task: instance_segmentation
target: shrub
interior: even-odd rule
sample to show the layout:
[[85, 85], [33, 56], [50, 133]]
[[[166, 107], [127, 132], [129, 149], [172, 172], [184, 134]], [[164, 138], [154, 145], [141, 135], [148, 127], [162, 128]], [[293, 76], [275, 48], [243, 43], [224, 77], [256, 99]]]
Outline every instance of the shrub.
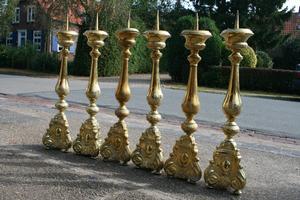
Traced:
[[31, 45], [26, 45], [26, 47], [17, 48], [13, 47], [0, 46], [0, 67], [9, 67], [18, 69], [22, 69], [33, 70], [43, 72], [58, 73], [59, 63], [58, 55], [54, 53], [54, 54], [43, 53], [37, 52], [35, 48]]
[[273, 68], [278, 69], [284, 69], [291, 70], [295, 70], [295, 66], [300, 63], [300, 39], [298, 38], [291, 38], [287, 40], [280, 46], [277, 46], [277, 47], [270, 51], [270, 55], [273, 59], [274, 64]]
[[[166, 57], [167, 61], [168, 71], [173, 80], [179, 82], [187, 82], [189, 71], [189, 64], [187, 58], [189, 51], [184, 47], [185, 39], [180, 35], [182, 30], [189, 29], [193, 29], [195, 21], [194, 16], [185, 16], [178, 19], [174, 27], [170, 30], [172, 37], [169, 41], [167, 47], [167, 52]], [[212, 65], [219, 65], [221, 58], [221, 53], [222, 41], [219, 35], [219, 31], [215, 24], [215, 22], [209, 18], [204, 17], [200, 19], [200, 25], [201, 29], [209, 30], [212, 34], [212, 38], [208, 39], [206, 43], [206, 47], [200, 54], [202, 58], [198, 69], [198, 73]]]
[[[58, 74], [60, 66], [59, 57], [57, 53], [50, 54], [46, 53], [39, 53], [39, 55], [35, 57], [35, 58], [32, 64], [29, 68], [30, 69], [36, 71], [53, 73]], [[70, 69], [70, 64], [69, 67]]]
[[241, 50], [241, 54], [243, 57], [243, 59], [240, 64], [241, 67], [246, 67], [255, 68], [257, 63], [257, 59], [256, 55], [254, 51], [251, 47], [246, 47]]
[[272, 68], [273, 66], [273, 62], [271, 58], [266, 52], [262, 51], [257, 51], [256, 53], [257, 59], [257, 63], [256, 67], [259, 68]]
[[[147, 47], [147, 41], [145, 37], [139, 36], [136, 39], [136, 43], [132, 49], [131, 48], [132, 55], [130, 59], [129, 69], [129, 73], [146, 73], [151, 72], [151, 59], [150, 55], [151, 51]], [[132, 20], [132, 26], [137, 28], [140, 32], [141, 33], [143, 33], [146, 29], [144, 22], [137, 18], [137, 20]], [[161, 70], [164, 71], [166, 70]]]
[[[294, 94], [300, 94], [300, 90], [296, 88], [295, 84], [296, 76], [296, 72], [289, 70], [285, 70], [263, 69], [265, 68], [256, 69], [245, 67], [241, 67], [239, 72], [240, 76], [240, 84], [241, 90], [256, 90], [272, 92], [276, 92]], [[223, 88], [227, 88], [230, 75], [230, 67], [210, 67], [208, 71], [204, 72], [199, 79], [200, 84], [204, 86], [211, 87]]]

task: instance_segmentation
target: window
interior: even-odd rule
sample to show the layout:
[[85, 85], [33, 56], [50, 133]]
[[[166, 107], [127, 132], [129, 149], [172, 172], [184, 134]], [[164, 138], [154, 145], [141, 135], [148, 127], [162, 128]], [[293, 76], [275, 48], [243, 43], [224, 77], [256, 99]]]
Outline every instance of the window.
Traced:
[[0, 0], [0, 5], [1, 3], [0, 8], [0, 14], [4, 12], [6, 7], [7, 7], [7, 0]]
[[42, 33], [41, 31], [33, 31], [33, 44], [39, 52], [40, 50], [41, 52]]
[[296, 30], [300, 30], [300, 25], [299, 23], [296, 27]]
[[12, 46], [13, 40], [13, 34], [11, 31], [6, 38], [6, 45], [8, 46]]
[[0, 4], [1, 2], [3, 6], [7, 6], [8, 4], [8, 0], [0, 0]]
[[25, 30], [18, 30], [18, 47], [21, 47], [26, 45], [27, 37], [27, 31]]
[[19, 23], [20, 21], [20, 9], [21, 8], [17, 7], [15, 9], [15, 14], [13, 19], [13, 23]]
[[34, 22], [35, 20], [35, 15], [36, 11], [35, 6], [28, 6], [27, 9], [27, 22]]

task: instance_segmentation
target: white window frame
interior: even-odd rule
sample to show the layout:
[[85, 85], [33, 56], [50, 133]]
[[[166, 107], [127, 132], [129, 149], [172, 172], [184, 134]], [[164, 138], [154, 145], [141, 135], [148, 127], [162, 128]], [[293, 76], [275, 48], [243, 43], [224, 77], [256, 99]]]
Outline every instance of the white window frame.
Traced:
[[20, 7], [16, 7], [15, 10], [14, 18], [13, 19], [13, 23], [20, 23]]
[[33, 31], [33, 44], [36, 48], [37, 51], [41, 51], [42, 41], [42, 31], [40, 30], [35, 30], [37, 31]]
[[9, 33], [6, 38], [6, 46], [12, 46], [13, 42], [13, 32], [9, 32]]
[[32, 5], [28, 6], [27, 7], [27, 22], [33, 22], [35, 21], [36, 13], [36, 6]]
[[21, 38], [21, 33], [25, 33], [25, 36], [23, 36], [25, 40], [24, 45], [26, 45], [27, 39], [27, 30], [18, 30], [18, 47], [19, 47], [23, 46], [21, 45], [21, 41], [22, 37]]

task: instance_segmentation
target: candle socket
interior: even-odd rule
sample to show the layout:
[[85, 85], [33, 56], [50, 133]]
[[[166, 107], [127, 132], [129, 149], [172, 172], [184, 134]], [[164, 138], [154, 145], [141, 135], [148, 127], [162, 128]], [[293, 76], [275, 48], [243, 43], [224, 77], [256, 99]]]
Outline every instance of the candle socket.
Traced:
[[147, 100], [151, 108], [151, 110], [147, 116], [147, 119], [151, 125], [150, 127], [143, 132], [139, 140], [139, 144], [137, 144], [136, 148], [133, 152], [131, 157], [134, 164], [138, 167], [150, 170], [155, 173], [160, 173], [163, 166], [163, 157], [161, 145], [161, 134], [156, 124], [161, 120], [161, 116], [157, 110], [161, 103], [163, 96], [161, 89], [160, 83], [159, 70], [159, 61], [163, 54], [159, 51], [166, 46], [165, 42], [171, 35], [166, 31], [156, 31], [148, 31], [143, 34], [148, 39], [148, 46], [152, 51], [151, 56], [153, 65], [152, 66], [152, 73], [150, 86], [148, 91]]
[[73, 143], [73, 148], [76, 153], [77, 154], [86, 156], [95, 157], [99, 155], [100, 146], [101, 144], [100, 131], [100, 127], [98, 122], [95, 116], [98, 113], [99, 109], [97, 105], [97, 100], [100, 95], [100, 88], [98, 82], [98, 59], [101, 54], [98, 49], [104, 46], [104, 40], [109, 36], [106, 32], [98, 30], [94, 30], [90, 31], [87, 31], [83, 34], [88, 38], [88, 45], [93, 49], [90, 53], [92, 59], [91, 66], [90, 75], [88, 85], [86, 91], [86, 95], [90, 102], [86, 110], [90, 117], [81, 125], [80, 132], [77, 136], [76, 140]]
[[116, 88], [115, 96], [118, 101], [120, 105], [115, 111], [116, 116], [119, 118], [118, 122], [113, 125], [110, 129], [105, 140], [100, 149], [100, 153], [104, 160], [120, 162], [125, 166], [129, 160], [130, 162], [131, 155], [131, 151], [129, 147], [128, 135], [128, 131], [126, 123], [124, 119], [129, 115], [129, 111], [126, 106], [126, 103], [130, 100], [131, 93], [128, 81], [128, 68], [129, 60], [131, 55], [130, 48], [134, 46], [136, 42], [135, 39], [139, 33], [138, 29], [128, 28], [117, 32], [117, 36], [120, 44], [122, 48], [122, 68], [117, 89]]
[[211, 37], [211, 33], [209, 31], [199, 30], [186, 30], [181, 33], [186, 39], [185, 47], [191, 51], [190, 55], [188, 56], [188, 60], [190, 64], [190, 69], [188, 83], [184, 100], [182, 104], [182, 109], [186, 116], [186, 120], [182, 123], [181, 128], [187, 134], [180, 137], [180, 139], [176, 141], [176, 143], [173, 148], [173, 152], [170, 154], [170, 158], [165, 161], [164, 169], [167, 175], [170, 176], [186, 180], [193, 183], [198, 181], [201, 177], [201, 170], [198, 161], [199, 161], [198, 154], [197, 144], [193, 135], [192, 135], [197, 129], [198, 125], [193, 119], [200, 109], [200, 102], [198, 96], [197, 67], [201, 59], [199, 55], [199, 51], [204, 49], [206, 40]]
[[204, 172], [204, 178], [207, 185], [211, 188], [229, 189], [233, 191], [233, 194], [241, 194], [241, 190], [246, 186], [246, 176], [242, 166], [240, 165], [241, 157], [236, 143], [233, 138], [234, 135], [238, 134], [240, 130], [235, 121], [236, 117], [240, 114], [242, 103], [240, 95], [239, 74], [239, 64], [243, 58], [240, 53], [241, 49], [248, 46], [247, 41], [249, 37], [253, 35], [253, 32], [249, 29], [227, 29], [220, 34], [225, 39], [226, 47], [233, 52], [229, 57], [231, 64], [231, 72], [228, 89], [227, 93], [224, 100], [222, 108], [228, 120], [223, 127], [223, 131], [226, 136], [225, 140], [217, 147], [213, 154], [213, 160], [211, 160], [209, 165]]
[[74, 43], [75, 39], [78, 34], [73, 31], [62, 31], [57, 34], [59, 44], [63, 47], [60, 53], [61, 59], [61, 63], [59, 77], [56, 85], [55, 90], [59, 98], [59, 100], [55, 105], [59, 112], [59, 113], [54, 116], [51, 120], [48, 128], [42, 139], [43, 143], [47, 149], [57, 149], [61, 150], [66, 151], [71, 148], [72, 142], [70, 135], [69, 125], [67, 118], [64, 111], [68, 108], [68, 104], [65, 99], [68, 94], [69, 94], [69, 90], [67, 66], [69, 51], [69, 47]]

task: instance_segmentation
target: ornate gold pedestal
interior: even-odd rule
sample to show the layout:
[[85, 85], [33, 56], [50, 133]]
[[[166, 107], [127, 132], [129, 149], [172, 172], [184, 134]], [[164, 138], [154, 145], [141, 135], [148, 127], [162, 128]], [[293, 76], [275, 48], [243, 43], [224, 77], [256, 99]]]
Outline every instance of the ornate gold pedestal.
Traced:
[[128, 131], [125, 119], [130, 113], [125, 104], [129, 101], [131, 95], [130, 88], [128, 82], [128, 65], [129, 59], [131, 55], [130, 48], [136, 43], [135, 38], [139, 33], [138, 29], [128, 28], [117, 33], [118, 38], [121, 45], [123, 49], [122, 53], [123, 61], [121, 74], [119, 79], [119, 83], [116, 91], [115, 96], [118, 101], [120, 105], [118, 109], [114, 112], [119, 119], [119, 121], [112, 126], [109, 131], [107, 137], [101, 147], [100, 152], [104, 160], [107, 160], [121, 162], [125, 165], [130, 160], [131, 156], [131, 151], [129, 147], [128, 136]]
[[161, 135], [159, 130], [156, 124], [161, 120], [161, 116], [157, 110], [160, 105], [163, 95], [161, 90], [159, 74], [159, 61], [163, 54], [159, 50], [165, 48], [165, 42], [170, 36], [169, 32], [157, 30], [144, 32], [144, 34], [148, 41], [148, 48], [152, 49], [152, 53], [151, 56], [153, 61], [151, 83], [148, 91], [147, 100], [152, 110], [147, 114], [147, 119], [151, 125], [150, 127], [143, 132], [138, 145], [132, 154], [132, 160], [134, 164], [138, 167], [150, 170], [154, 172], [159, 173], [163, 166], [163, 156], [161, 146]]
[[226, 138], [216, 149], [213, 155], [213, 159], [205, 170], [204, 177], [205, 181], [210, 188], [232, 189], [234, 194], [241, 194], [241, 190], [246, 186], [246, 175], [240, 163], [241, 157], [236, 143], [233, 138], [233, 136], [239, 133], [239, 128], [235, 121], [236, 117], [240, 114], [242, 103], [240, 95], [239, 80], [239, 64], [243, 58], [240, 53], [240, 49], [247, 47], [247, 39], [254, 34], [250, 29], [239, 29], [237, 20], [236, 29], [228, 29], [222, 32], [221, 35], [225, 40], [227, 48], [233, 52], [229, 57], [232, 64], [228, 91], [223, 103], [223, 110], [228, 120], [223, 127], [223, 131], [226, 136]]
[[61, 150], [66, 151], [72, 146], [72, 141], [70, 136], [69, 125], [66, 116], [64, 112], [68, 107], [68, 103], [66, 102], [65, 98], [69, 93], [69, 88], [67, 74], [68, 74], [67, 70], [67, 66], [69, 51], [69, 47], [74, 43], [75, 39], [78, 34], [73, 31], [62, 31], [57, 34], [59, 44], [63, 47], [60, 54], [61, 56], [61, 64], [59, 76], [55, 89], [56, 92], [59, 97], [59, 101], [54, 105], [59, 111], [50, 122], [49, 127], [46, 132], [42, 139], [43, 143], [47, 149], [57, 149]]
[[199, 160], [197, 153], [198, 153], [197, 145], [194, 137], [192, 134], [196, 131], [198, 126], [193, 118], [198, 112], [200, 108], [200, 101], [199, 103], [197, 88], [198, 90], [197, 73], [197, 66], [201, 59], [198, 53], [205, 48], [205, 41], [211, 36], [210, 32], [202, 30], [186, 30], [181, 33], [186, 39], [185, 47], [191, 51], [191, 53], [188, 58], [190, 65], [190, 70], [189, 77], [186, 94], [184, 101], [182, 105], [182, 109], [186, 116], [186, 120], [181, 125], [182, 129], [187, 135], [182, 136], [177, 140], [169, 159], [165, 161], [164, 169], [168, 176], [172, 176], [174, 177], [188, 180], [190, 182], [195, 182], [201, 179], [201, 170], [198, 162]]
[[88, 45], [93, 49], [90, 53], [92, 59], [90, 75], [88, 86], [86, 90], [86, 95], [90, 102], [90, 103], [86, 110], [90, 117], [82, 125], [80, 129], [80, 133], [78, 134], [76, 139], [73, 144], [73, 148], [76, 153], [77, 154], [94, 157], [98, 156], [100, 148], [101, 143], [100, 134], [100, 127], [95, 116], [98, 113], [99, 109], [96, 102], [100, 94], [100, 88], [98, 82], [98, 59], [101, 54], [98, 49], [104, 46], [104, 40], [109, 36], [106, 32], [98, 30], [91, 31], [87, 31], [83, 34], [88, 38]]

